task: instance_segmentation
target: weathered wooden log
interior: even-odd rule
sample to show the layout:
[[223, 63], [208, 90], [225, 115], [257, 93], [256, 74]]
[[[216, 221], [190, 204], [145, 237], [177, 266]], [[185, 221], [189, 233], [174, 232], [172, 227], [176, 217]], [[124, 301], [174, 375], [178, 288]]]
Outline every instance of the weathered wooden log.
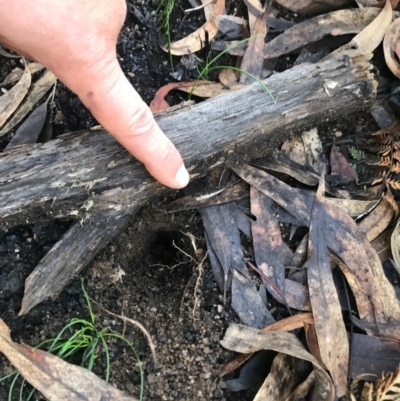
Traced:
[[[356, 112], [371, 106], [376, 94], [376, 82], [364, 57], [351, 59], [344, 55], [339, 59], [330, 59], [318, 64], [301, 65], [279, 74], [275, 74], [264, 81], [276, 99], [275, 103], [257, 82], [239, 91], [212, 99], [188, 108], [161, 115], [156, 119], [163, 130], [177, 146], [193, 176], [203, 174], [213, 166], [223, 163], [232, 151], [245, 156], [252, 154], [258, 156], [272, 140], [282, 139], [286, 135], [330, 120], [344, 118]], [[0, 229], [6, 229], [15, 225], [31, 223], [43, 218], [81, 218], [92, 210], [124, 209], [128, 205], [141, 204], [152, 196], [161, 194], [167, 190], [152, 180], [141, 164], [136, 161], [105, 131], [89, 132], [70, 134], [42, 145], [15, 148], [0, 154]]]
[[[62, 218], [73, 218], [82, 221], [86, 226], [82, 229], [75, 225], [43, 260], [27, 282], [27, 288], [31, 290], [24, 298], [23, 313], [49, 295], [56, 295], [68, 281], [72, 274], [76, 274], [123, 225], [131, 212], [153, 197], [165, 193], [167, 189], [152, 180], [141, 164], [137, 162], [104, 131], [69, 134], [43, 145], [17, 148], [0, 154], [0, 230], [45, 219]], [[224, 163], [232, 153], [249, 158], [263, 156], [274, 142], [281, 141], [290, 134], [328, 121], [347, 117], [351, 114], [370, 107], [375, 99], [377, 85], [368, 63], [364, 57], [351, 58], [343, 56], [339, 59], [331, 59], [315, 65], [302, 65], [273, 76], [264, 81], [276, 99], [275, 103], [260, 85], [256, 83], [239, 91], [215, 98], [194, 106], [159, 115], [156, 121], [181, 151], [192, 177], [204, 174], [215, 166]], [[72, 267], [62, 259], [70, 252], [74, 252], [78, 243], [79, 251]], [[51, 288], [44, 285], [51, 269], [52, 282], [57, 276], [57, 287]], [[87, 236], [93, 226], [94, 234]], [[46, 286], [47, 292], [41, 291]]]

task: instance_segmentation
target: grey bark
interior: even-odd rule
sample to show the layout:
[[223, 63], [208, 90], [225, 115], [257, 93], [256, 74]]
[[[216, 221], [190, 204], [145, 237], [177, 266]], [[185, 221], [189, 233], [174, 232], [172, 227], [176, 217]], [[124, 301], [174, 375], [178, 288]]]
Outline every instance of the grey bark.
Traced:
[[[140, 163], [136, 162], [106, 131], [69, 134], [43, 145], [10, 149], [0, 155], [0, 230], [45, 219], [70, 218], [83, 221], [83, 228], [75, 225], [41, 262], [28, 279], [21, 313], [25, 313], [33, 306], [50, 296], [54, 297], [72, 277], [84, 267], [105, 244], [124, 226], [130, 214], [150, 199], [167, 192], [167, 188], [155, 182]], [[352, 114], [371, 107], [376, 96], [377, 84], [365, 58], [344, 56], [315, 64], [301, 65], [272, 76], [264, 81], [276, 100], [272, 99], [258, 83], [237, 91], [176, 111], [163, 113], [156, 117], [158, 124], [179, 149], [193, 178], [205, 174], [214, 167], [236, 157], [250, 158], [261, 157], [291, 134], [329, 121], [348, 117]]]

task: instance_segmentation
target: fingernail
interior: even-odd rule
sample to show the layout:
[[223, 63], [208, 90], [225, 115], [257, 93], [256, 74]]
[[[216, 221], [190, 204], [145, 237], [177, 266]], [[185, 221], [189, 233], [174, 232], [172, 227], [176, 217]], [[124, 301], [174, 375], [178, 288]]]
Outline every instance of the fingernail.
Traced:
[[189, 183], [189, 178], [190, 180], [189, 174], [184, 165], [182, 164], [180, 168], [178, 170], [175, 177], [176, 181], [177, 184], [179, 188], [183, 188], [184, 187]]

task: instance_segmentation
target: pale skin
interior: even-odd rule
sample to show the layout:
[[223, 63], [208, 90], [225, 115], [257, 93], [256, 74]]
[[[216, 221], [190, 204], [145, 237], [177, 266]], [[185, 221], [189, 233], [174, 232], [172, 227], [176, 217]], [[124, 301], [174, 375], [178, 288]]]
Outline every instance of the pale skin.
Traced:
[[127, 80], [117, 61], [116, 52], [117, 37], [126, 16], [126, 0], [0, 0], [0, 43], [46, 66], [68, 87], [77, 94], [83, 103], [103, 127], [110, 133], [133, 155], [144, 164], [151, 175], [163, 184], [172, 188], [181, 188], [187, 185], [189, 177], [178, 151], [157, 125], [150, 110]]

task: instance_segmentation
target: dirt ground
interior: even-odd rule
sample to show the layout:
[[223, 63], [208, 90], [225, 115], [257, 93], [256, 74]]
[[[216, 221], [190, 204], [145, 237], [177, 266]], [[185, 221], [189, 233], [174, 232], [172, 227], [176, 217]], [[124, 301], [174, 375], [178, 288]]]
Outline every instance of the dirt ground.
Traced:
[[[46, 339], [55, 337], [60, 329], [74, 317], [89, 317], [79, 278], [84, 277], [86, 289], [90, 297], [112, 312], [137, 320], [148, 330], [155, 342], [158, 359], [157, 367], [153, 366], [147, 341], [139, 330], [123, 323], [94, 306], [94, 311], [101, 325], [122, 333], [133, 343], [144, 366], [146, 375], [145, 400], [219, 400], [236, 401], [253, 399], [254, 391], [229, 393], [218, 375], [221, 363], [233, 357], [218, 344], [229, 322], [239, 322], [230, 307], [225, 308], [207, 260], [200, 272], [198, 265], [206, 250], [201, 220], [198, 212], [163, 213], [159, 205], [169, 199], [161, 199], [157, 203], [146, 205], [131, 221], [129, 225], [62, 293], [56, 300], [45, 302], [23, 317], [17, 317], [23, 293], [24, 281], [40, 260], [69, 227], [70, 222], [56, 222], [52, 224], [19, 227], [0, 234], [0, 317], [11, 327], [13, 339], [33, 346]], [[148, 104], [159, 87], [173, 80], [167, 56], [159, 47], [159, 34], [156, 29], [155, 18], [156, 1], [146, 3], [137, 1], [131, 3], [131, 11], [123, 28], [118, 46], [119, 59], [126, 76]], [[55, 135], [87, 128], [97, 124], [72, 92], [58, 84], [54, 128]], [[140, 385], [139, 371], [135, 359], [124, 344], [116, 342], [111, 345], [111, 384], [138, 398]], [[201, 14], [192, 14], [182, 22], [184, 8], [189, 8], [189, 2], [177, 1], [172, 35], [180, 38], [202, 24]], [[17, 65], [18, 61], [0, 59], [0, 82]], [[193, 73], [177, 63], [175, 71], [183, 80], [190, 78]], [[10, 382], [0, 382], [0, 401], [7, 399]], [[10, 372], [11, 366], [0, 356], [0, 376]], [[171, 105], [186, 99], [183, 95], [173, 94], [168, 99]], [[104, 377], [101, 354], [94, 371]], [[336, 128], [344, 131], [352, 129], [344, 122]], [[125, 274], [120, 281], [116, 281], [116, 274], [122, 270]], [[365, 128], [361, 119], [356, 125], [357, 131]], [[0, 138], [0, 149], [7, 143], [6, 138]]]

